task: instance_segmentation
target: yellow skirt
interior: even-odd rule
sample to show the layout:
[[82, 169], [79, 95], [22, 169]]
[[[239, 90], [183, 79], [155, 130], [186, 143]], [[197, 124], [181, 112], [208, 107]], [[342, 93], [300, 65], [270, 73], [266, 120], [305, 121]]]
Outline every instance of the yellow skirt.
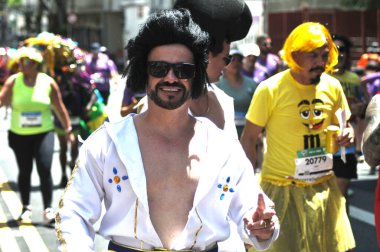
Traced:
[[[260, 184], [265, 193], [274, 201], [276, 212], [280, 221], [280, 234], [278, 238], [267, 251], [276, 252], [344, 252], [355, 247], [355, 241], [349, 220], [346, 212], [345, 199], [342, 195], [337, 185], [335, 176], [324, 182], [307, 186], [301, 186], [292, 184], [288, 185], [278, 185], [265, 180], [261, 180]], [[247, 251], [253, 252], [257, 250], [252, 248]]]

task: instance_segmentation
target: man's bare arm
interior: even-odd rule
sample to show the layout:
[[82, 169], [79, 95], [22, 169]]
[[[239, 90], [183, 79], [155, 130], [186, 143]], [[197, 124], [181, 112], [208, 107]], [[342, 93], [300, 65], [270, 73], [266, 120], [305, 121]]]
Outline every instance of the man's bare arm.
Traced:
[[246, 120], [246, 124], [242, 133], [240, 140], [242, 146], [248, 158], [251, 162], [253, 167], [255, 167], [256, 161], [257, 160], [256, 153], [256, 146], [257, 140], [259, 136], [263, 129], [263, 127], [257, 125], [250, 122]]

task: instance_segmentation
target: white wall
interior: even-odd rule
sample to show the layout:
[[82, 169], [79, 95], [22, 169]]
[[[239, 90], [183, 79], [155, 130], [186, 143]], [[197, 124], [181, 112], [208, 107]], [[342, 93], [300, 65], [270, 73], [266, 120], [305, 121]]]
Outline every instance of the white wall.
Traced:
[[124, 23], [123, 40], [125, 45], [128, 43], [129, 39], [130, 39], [137, 35], [139, 29], [141, 25], [141, 24], [145, 22], [149, 14], [150, 8], [147, 4], [142, 3], [137, 5], [133, 5], [125, 6], [128, 8], [124, 8]]

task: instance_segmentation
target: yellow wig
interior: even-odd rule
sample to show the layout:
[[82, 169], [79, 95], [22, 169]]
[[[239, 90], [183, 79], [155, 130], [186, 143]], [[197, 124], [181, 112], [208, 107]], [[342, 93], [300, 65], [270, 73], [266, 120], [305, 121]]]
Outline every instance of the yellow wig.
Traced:
[[335, 45], [329, 32], [326, 27], [319, 23], [311, 22], [307, 22], [298, 26], [290, 33], [285, 42], [283, 48], [283, 53], [282, 57], [292, 71], [301, 71], [302, 68], [294, 61], [292, 53], [295, 52], [309, 52], [321, 47], [326, 44], [327, 44], [329, 52], [328, 59], [326, 66], [326, 72], [332, 71], [334, 67], [338, 62], [338, 51]]

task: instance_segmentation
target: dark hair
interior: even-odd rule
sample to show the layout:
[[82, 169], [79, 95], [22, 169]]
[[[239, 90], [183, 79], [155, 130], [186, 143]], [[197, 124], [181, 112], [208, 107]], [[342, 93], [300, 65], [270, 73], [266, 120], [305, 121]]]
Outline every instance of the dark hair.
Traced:
[[[333, 34], [332, 37], [333, 41], [337, 40], [338, 41], [342, 42], [344, 46], [343, 50], [346, 54], [346, 56], [347, 58], [344, 66], [345, 70], [350, 70], [351, 66], [351, 57], [350, 52], [351, 48], [353, 45], [349, 38], [343, 35], [337, 34]], [[337, 48], [339, 52], [340, 50], [341, 52], [341, 48]]]
[[256, 44], [259, 45], [264, 41], [270, 37], [266, 34], [261, 35], [257, 36], [256, 40]]
[[247, 35], [252, 23], [252, 15], [248, 6], [244, 0], [176, 0], [174, 7], [175, 9], [184, 8], [188, 9], [191, 13], [193, 19], [202, 29], [210, 34], [210, 42], [208, 50], [214, 55], [216, 55], [223, 51], [223, 42], [231, 43], [231, 42], [243, 39]]
[[198, 25], [194, 23], [188, 10], [182, 9], [177, 10], [162, 10], [151, 15], [140, 29], [137, 36], [129, 41], [126, 47], [129, 63], [122, 76], [128, 75], [127, 80], [127, 87], [134, 92], [138, 92], [145, 91], [148, 82], [147, 63], [147, 58], [150, 51], [154, 48], [158, 46], [170, 44], [182, 44], [189, 48], [193, 54], [194, 62], [196, 69], [195, 76], [192, 81], [192, 89], [191, 96], [193, 99], [197, 98], [206, 91], [206, 86], [209, 82], [207, 76], [206, 70], [208, 62], [207, 48], [209, 41], [208, 34], [202, 31]]

